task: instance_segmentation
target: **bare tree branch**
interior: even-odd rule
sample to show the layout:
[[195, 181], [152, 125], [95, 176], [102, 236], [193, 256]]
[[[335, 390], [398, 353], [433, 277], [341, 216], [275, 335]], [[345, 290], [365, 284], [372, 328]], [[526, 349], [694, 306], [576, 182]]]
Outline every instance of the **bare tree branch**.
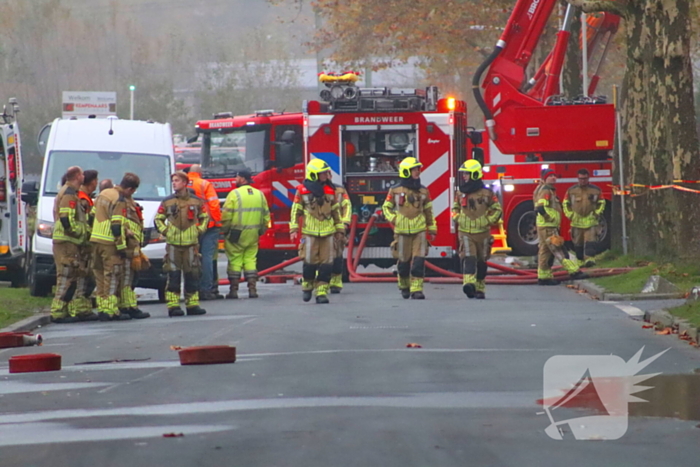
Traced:
[[565, 0], [574, 7], [580, 7], [583, 11], [587, 13], [600, 11], [613, 13], [623, 17], [627, 16], [628, 12], [628, 0]]

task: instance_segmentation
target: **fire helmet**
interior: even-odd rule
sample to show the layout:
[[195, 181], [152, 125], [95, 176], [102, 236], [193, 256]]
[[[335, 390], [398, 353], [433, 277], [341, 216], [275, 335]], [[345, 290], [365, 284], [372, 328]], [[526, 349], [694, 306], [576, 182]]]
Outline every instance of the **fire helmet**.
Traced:
[[330, 172], [330, 166], [324, 161], [320, 159], [313, 159], [307, 164], [306, 171], [306, 179], [313, 181], [317, 181], [320, 173], [326, 172]]
[[459, 172], [466, 172], [470, 174], [470, 179], [474, 180], [478, 180], [483, 177], [482, 166], [478, 160], [474, 159], [466, 160], [459, 169]]
[[420, 167], [424, 165], [414, 157], [407, 157], [401, 161], [399, 165], [399, 176], [402, 178], [411, 178], [411, 171], [413, 168]]

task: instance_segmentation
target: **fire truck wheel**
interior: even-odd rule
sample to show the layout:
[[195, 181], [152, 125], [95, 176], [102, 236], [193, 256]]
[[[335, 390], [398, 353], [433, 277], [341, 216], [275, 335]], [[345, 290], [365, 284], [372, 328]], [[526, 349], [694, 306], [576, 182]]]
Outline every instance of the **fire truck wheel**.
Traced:
[[512, 256], [533, 256], [537, 255], [538, 249], [538, 241], [536, 223], [536, 215], [532, 201], [525, 201], [516, 206], [513, 210], [508, 221], [507, 234], [508, 244], [512, 251]]
[[611, 227], [612, 223], [611, 216], [612, 216], [611, 203], [608, 201], [606, 201], [606, 205], [603, 217], [600, 222], [598, 241], [598, 248], [596, 254], [601, 253], [611, 248]]

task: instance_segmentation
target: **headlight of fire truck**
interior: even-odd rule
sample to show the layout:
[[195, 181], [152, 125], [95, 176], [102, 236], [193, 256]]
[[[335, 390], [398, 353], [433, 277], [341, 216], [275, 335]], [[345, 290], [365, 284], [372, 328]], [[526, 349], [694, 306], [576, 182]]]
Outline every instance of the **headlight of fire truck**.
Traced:
[[39, 220], [37, 224], [36, 230], [38, 235], [42, 237], [48, 238], [52, 237], [53, 228], [54, 224], [53, 222], [43, 220]]

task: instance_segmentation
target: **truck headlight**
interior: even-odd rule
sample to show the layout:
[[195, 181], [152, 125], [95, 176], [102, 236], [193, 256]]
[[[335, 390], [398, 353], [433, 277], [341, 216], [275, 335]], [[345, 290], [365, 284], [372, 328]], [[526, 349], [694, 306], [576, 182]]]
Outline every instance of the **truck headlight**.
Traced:
[[53, 237], [52, 236], [54, 223], [49, 221], [39, 220], [37, 224], [36, 230], [38, 235], [42, 237], [49, 238]]

